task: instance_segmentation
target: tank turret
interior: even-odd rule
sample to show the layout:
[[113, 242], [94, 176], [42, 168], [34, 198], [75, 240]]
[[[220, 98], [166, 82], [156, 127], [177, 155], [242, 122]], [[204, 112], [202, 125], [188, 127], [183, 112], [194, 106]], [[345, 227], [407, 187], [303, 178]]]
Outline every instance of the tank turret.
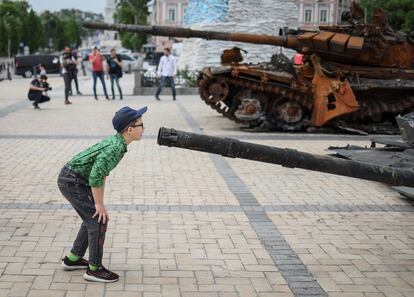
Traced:
[[397, 67], [405, 69], [412, 68], [414, 60], [414, 44], [407, 42], [407, 37], [394, 35], [389, 35], [378, 27], [374, 25], [367, 25], [361, 28], [353, 26], [340, 27], [338, 26], [324, 26], [320, 32], [303, 32], [297, 35], [278, 36], [244, 33], [233, 33], [214, 31], [193, 30], [188, 28], [173, 27], [167, 26], [154, 26], [119, 24], [113, 24], [91, 21], [82, 23], [85, 28], [104, 30], [110, 30], [122, 32], [134, 32], [148, 34], [156, 36], [162, 36], [188, 38], [200, 38], [208, 40], [218, 40], [256, 44], [280, 46], [292, 49], [304, 54], [316, 54], [321, 57], [325, 58], [333, 58], [339, 61], [350, 62], [360, 65], [369, 65], [373, 64], [380, 67]]

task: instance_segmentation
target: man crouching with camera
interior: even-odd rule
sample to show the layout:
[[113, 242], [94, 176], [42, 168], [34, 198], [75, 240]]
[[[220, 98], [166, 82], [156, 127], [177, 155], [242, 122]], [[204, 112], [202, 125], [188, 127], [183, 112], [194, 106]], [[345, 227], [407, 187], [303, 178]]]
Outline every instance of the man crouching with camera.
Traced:
[[45, 102], [50, 101], [50, 97], [43, 94], [43, 92], [47, 92], [47, 91], [52, 89], [49, 85], [47, 81], [47, 76], [43, 74], [33, 80], [32, 80], [28, 94], [28, 99], [33, 102], [34, 100], [33, 105], [35, 109], [40, 109], [39, 104]]

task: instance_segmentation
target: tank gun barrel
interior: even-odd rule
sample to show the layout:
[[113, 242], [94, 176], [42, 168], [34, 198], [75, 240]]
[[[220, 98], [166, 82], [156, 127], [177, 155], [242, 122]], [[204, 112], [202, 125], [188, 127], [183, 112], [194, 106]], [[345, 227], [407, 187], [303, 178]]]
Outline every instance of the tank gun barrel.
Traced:
[[159, 129], [158, 138], [158, 145], [171, 146], [221, 155], [226, 157], [247, 159], [257, 161], [275, 164], [291, 168], [299, 168], [316, 171], [368, 180], [385, 183], [394, 186], [401, 186], [414, 187], [414, 171], [382, 166], [374, 165], [348, 160], [312, 154], [298, 151], [294, 149], [280, 148], [250, 143], [228, 138], [224, 138], [191, 133], [163, 127]]
[[297, 44], [296, 40], [285, 36], [275, 36], [259, 34], [241, 33], [234, 33], [200, 30], [194, 30], [186, 28], [163, 26], [132, 25], [128, 24], [112, 24], [100, 22], [92, 22], [88, 21], [83, 23], [83, 27], [91, 29], [105, 30], [109, 30], [123, 32], [132, 32], [143, 33], [158, 36], [178, 37], [187, 38], [200, 38], [208, 40], [222, 40], [227, 41], [240, 42], [278, 46], [282, 46], [292, 48], [296, 48]]

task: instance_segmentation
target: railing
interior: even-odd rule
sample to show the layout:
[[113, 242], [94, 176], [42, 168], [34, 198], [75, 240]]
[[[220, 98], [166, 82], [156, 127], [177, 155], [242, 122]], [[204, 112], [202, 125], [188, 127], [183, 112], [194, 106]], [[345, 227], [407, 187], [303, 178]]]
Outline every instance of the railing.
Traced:
[[13, 71], [14, 65], [14, 60], [10, 58], [0, 58], [0, 81], [7, 79], [10, 80], [13, 78], [11, 76]]
[[[176, 76], [175, 83], [176, 87], [180, 88], [193, 87], [197, 87], [197, 78], [199, 73], [196, 71], [178, 71]], [[141, 74], [141, 86], [144, 87], [154, 87], [158, 86], [158, 80], [156, 71], [152, 70], [140, 70]], [[168, 85], [164, 86], [168, 87]]]

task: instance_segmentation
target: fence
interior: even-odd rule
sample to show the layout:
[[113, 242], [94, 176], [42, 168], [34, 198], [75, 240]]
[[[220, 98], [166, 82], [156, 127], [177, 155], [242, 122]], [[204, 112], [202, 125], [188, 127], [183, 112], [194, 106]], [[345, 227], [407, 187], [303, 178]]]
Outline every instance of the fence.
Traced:
[[14, 67], [14, 60], [10, 58], [0, 58], [0, 81], [7, 79], [10, 80], [12, 79], [12, 74]]
[[[175, 81], [175, 85], [179, 88], [193, 87], [197, 87], [197, 78], [199, 73], [196, 71], [178, 71], [176, 77]], [[156, 71], [152, 70], [140, 70], [141, 74], [141, 86], [144, 87], [154, 87], [158, 86], [158, 80]]]

